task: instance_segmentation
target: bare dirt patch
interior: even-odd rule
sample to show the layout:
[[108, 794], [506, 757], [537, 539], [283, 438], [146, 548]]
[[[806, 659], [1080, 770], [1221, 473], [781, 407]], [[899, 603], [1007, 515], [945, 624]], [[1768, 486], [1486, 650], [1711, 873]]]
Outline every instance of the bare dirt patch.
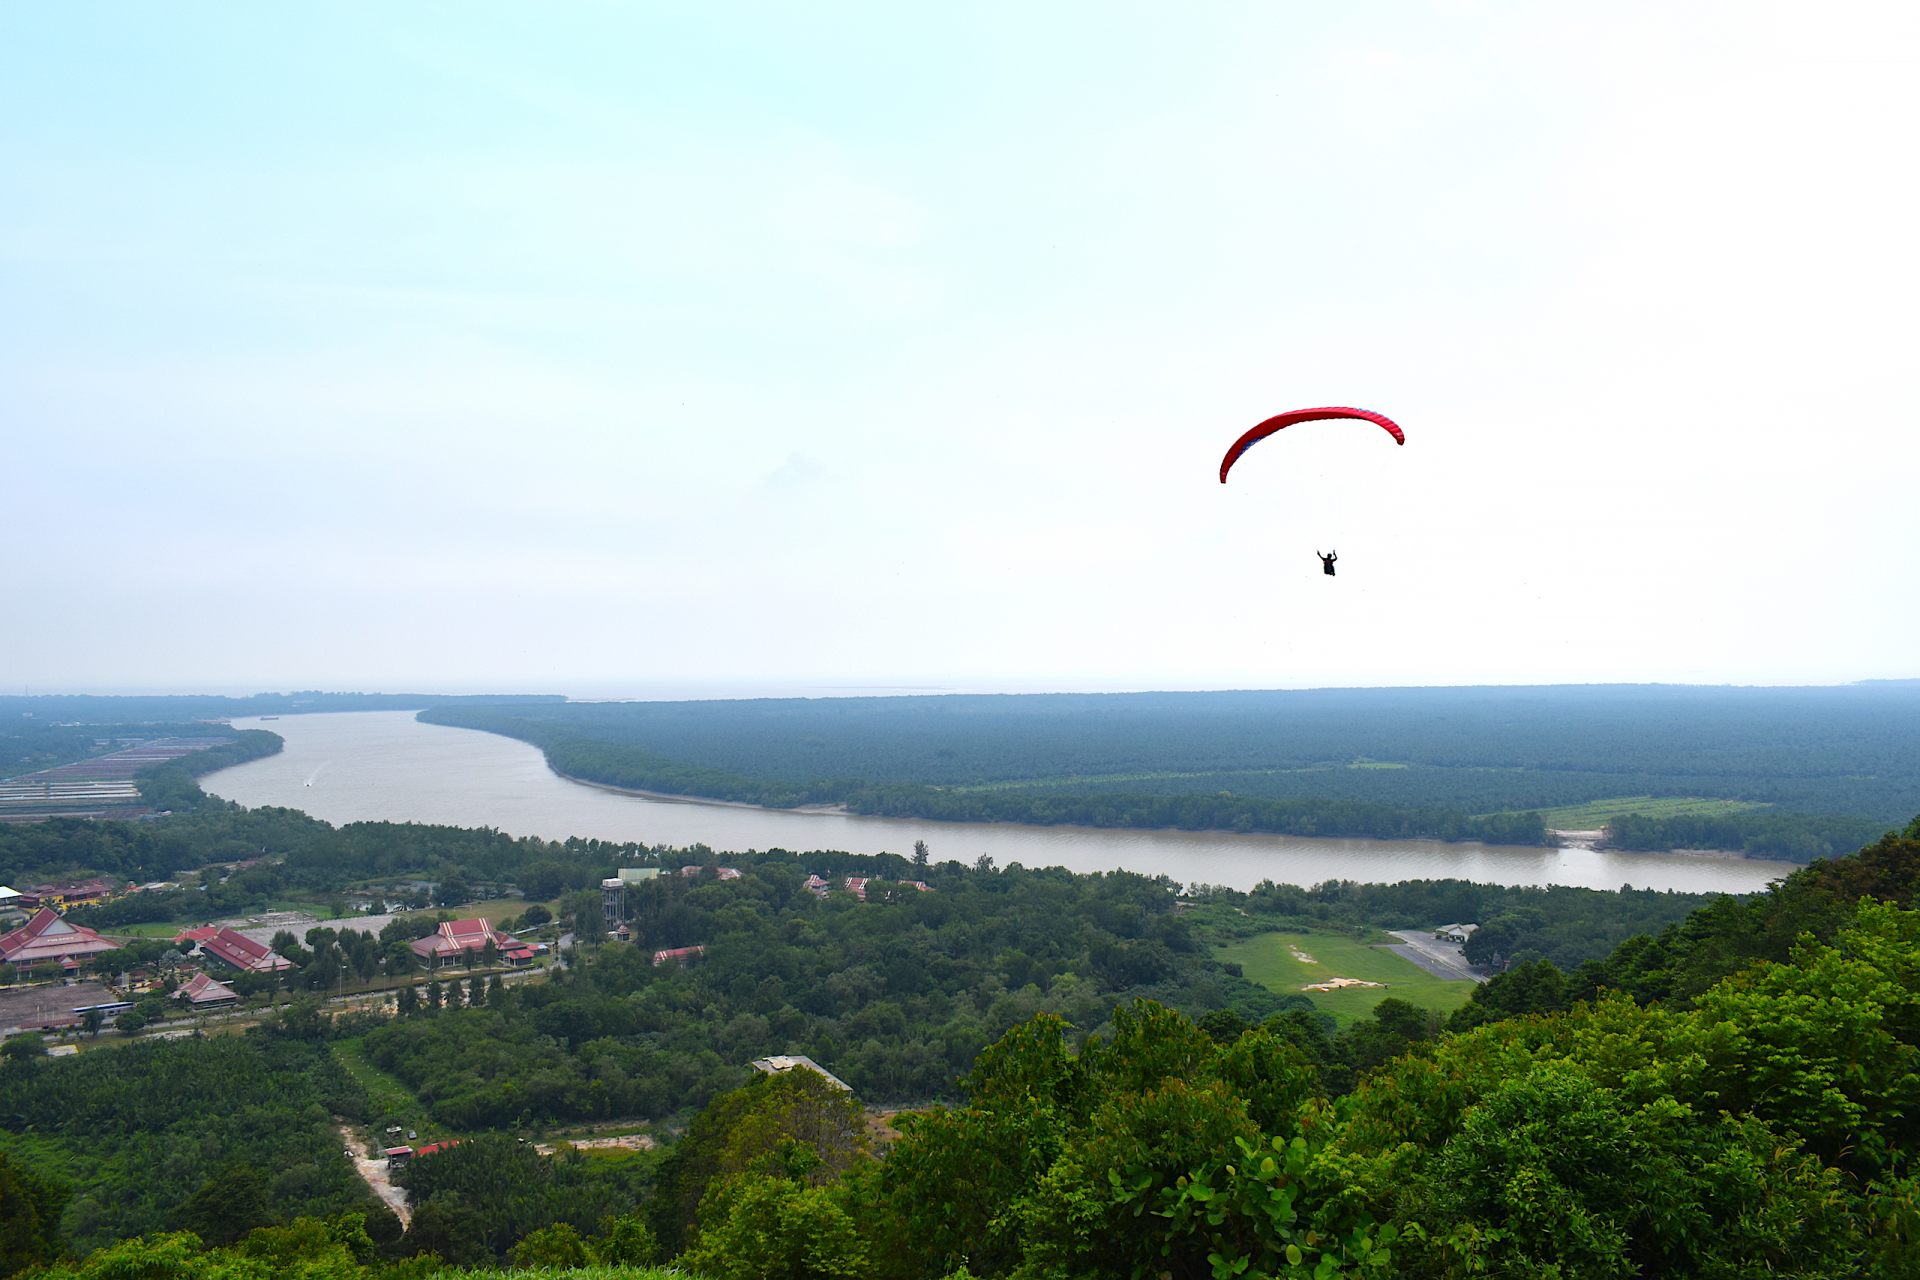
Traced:
[[410, 1226], [411, 1213], [406, 1190], [393, 1184], [390, 1179], [387, 1161], [384, 1157], [369, 1158], [362, 1155], [349, 1126], [342, 1122], [337, 1127], [342, 1138], [345, 1150], [360, 1176], [379, 1199], [394, 1211], [403, 1227]]
[[650, 1150], [657, 1146], [656, 1140], [648, 1134], [630, 1134], [613, 1136], [568, 1140], [552, 1143], [535, 1143], [535, 1150], [542, 1155], [551, 1155], [561, 1144], [578, 1149], [597, 1149], [624, 1148], [634, 1150]]
[[1304, 985], [1301, 989], [1305, 991], [1315, 991], [1328, 992], [1348, 988], [1387, 988], [1387, 983], [1344, 977], [1336, 977], [1315, 983]]

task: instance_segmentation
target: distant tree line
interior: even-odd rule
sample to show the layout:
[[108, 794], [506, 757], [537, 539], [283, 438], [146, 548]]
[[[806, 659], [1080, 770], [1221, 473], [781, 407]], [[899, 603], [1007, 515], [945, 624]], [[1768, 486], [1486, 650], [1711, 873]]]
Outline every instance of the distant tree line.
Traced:
[[1886, 830], [1886, 824], [1856, 818], [1763, 812], [1663, 817], [1624, 815], [1608, 822], [1605, 835], [1609, 844], [1622, 849], [1659, 851], [1688, 848], [1735, 851], [1805, 863], [1840, 856], [1876, 838]]
[[[1344, 690], [1256, 693], [767, 700], [733, 702], [431, 707], [421, 718], [508, 734], [538, 745], [561, 774], [607, 785], [768, 805], [843, 804], [855, 812], [943, 819], [1483, 840], [1537, 845], [1546, 838], [1537, 811], [1638, 795], [1746, 800], [1772, 808], [1724, 820], [1725, 847], [1798, 860], [1842, 850], [1920, 807], [1920, 692], [1904, 686], [1758, 690], [1618, 686], [1502, 689]], [[1650, 842], [1692, 834], [1644, 824], [1622, 838]]]

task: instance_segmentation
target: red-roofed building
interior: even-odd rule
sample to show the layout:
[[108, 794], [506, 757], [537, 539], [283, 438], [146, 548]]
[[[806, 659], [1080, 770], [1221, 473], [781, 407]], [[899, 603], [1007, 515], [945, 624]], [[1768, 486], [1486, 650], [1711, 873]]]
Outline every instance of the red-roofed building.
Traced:
[[846, 889], [862, 902], [866, 901], [866, 888], [869, 877], [847, 877], [844, 882]]
[[291, 962], [266, 946], [228, 927], [222, 926], [217, 929], [212, 937], [202, 940], [199, 944], [201, 954], [216, 959], [241, 972], [269, 973], [287, 970], [293, 967]]
[[183, 931], [175, 936], [173, 940], [176, 946], [192, 947], [197, 946], [218, 935], [219, 927], [206, 925]]
[[173, 993], [173, 999], [186, 1001], [195, 1010], [230, 1006], [238, 1003], [240, 998], [235, 990], [203, 973], [195, 975], [190, 981]]
[[479, 960], [491, 943], [499, 960], [507, 964], [522, 965], [532, 963], [532, 953], [525, 945], [481, 918], [443, 922], [435, 933], [410, 943], [417, 960], [426, 968], [432, 970], [462, 962], [468, 954]]
[[657, 966], [671, 962], [676, 963], [684, 963], [703, 955], [704, 945], [695, 945], [678, 948], [658, 950], [652, 956], [652, 964]]
[[831, 888], [831, 882], [815, 874], [810, 874], [804, 887], [810, 892], [821, 898], [826, 898]]
[[116, 944], [105, 939], [92, 930], [70, 924], [50, 907], [41, 907], [24, 926], [0, 937], [0, 962], [26, 967], [45, 962], [57, 962], [69, 970], [76, 968], [80, 959], [116, 949]]

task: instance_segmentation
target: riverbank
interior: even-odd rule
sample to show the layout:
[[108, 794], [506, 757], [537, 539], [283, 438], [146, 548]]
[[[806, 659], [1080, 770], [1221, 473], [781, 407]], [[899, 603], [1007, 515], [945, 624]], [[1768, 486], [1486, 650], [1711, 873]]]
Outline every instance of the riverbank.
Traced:
[[927, 843], [933, 858], [1093, 873], [1126, 870], [1190, 885], [1220, 885], [1248, 891], [1263, 881], [1306, 887], [1336, 880], [1372, 883], [1451, 879], [1506, 885], [1563, 885], [1616, 891], [1622, 885], [1687, 892], [1748, 894], [1797, 869], [1786, 863], [1419, 839], [1382, 839], [921, 820], [829, 812], [809, 812], [631, 794], [571, 781], [554, 772], [531, 743], [483, 731], [424, 723], [405, 712], [361, 712], [284, 717], [273, 726], [287, 742], [283, 753], [212, 775], [203, 782], [209, 793], [248, 807], [285, 806], [337, 825], [370, 820], [491, 828], [515, 836], [592, 840], [645, 847], [911, 854], [916, 843]]
[[641, 798], [660, 803], [696, 805], [753, 810], [762, 812], [819, 815], [853, 816], [853, 811], [843, 804], [807, 805], [787, 807], [759, 805], [751, 802], [685, 795], [619, 786], [569, 774], [553, 766], [549, 759], [546, 766], [555, 776], [573, 784], [615, 794]]
[[[1101, 826], [1078, 823], [1037, 824], [995, 819], [947, 819], [914, 815], [905, 818], [858, 813], [845, 804], [823, 804], [785, 807], [624, 787], [575, 776], [554, 767], [549, 760], [547, 767], [557, 777], [575, 785], [661, 803], [745, 810], [773, 814], [844, 816], [882, 821], [925, 821], [960, 827], [1034, 828], [1090, 831], [1135, 831], [1151, 833], [1201, 833], [1237, 838], [1287, 837], [1292, 833], [1276, 832], [1239, 831], [1223, 828], [1187, 828], [1172, 826]], [[1556, 846], [1535, 844], [1504, 844], [1493, 841], [1457, 841], [1428, 836], [1382, 837], [1336, 833], [1329, 833], [1333, 838], [1386, 844], [1427, 843], [1442, 846], [1469, 843], [1516, 849], [1550, 848]]]

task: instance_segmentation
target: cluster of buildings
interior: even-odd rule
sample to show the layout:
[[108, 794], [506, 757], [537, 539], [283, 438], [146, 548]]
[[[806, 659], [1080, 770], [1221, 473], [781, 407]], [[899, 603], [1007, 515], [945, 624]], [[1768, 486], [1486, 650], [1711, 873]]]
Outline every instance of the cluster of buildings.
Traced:
[[[867, 901], [867, 888], [871, 877], [849, 876], [842, 880], [841, 885], [858, 900], [863, 902]], [[831, 881], [810, 873], [805, 888], [819, 898], [825, 899], [835, 886]], [[933, 892], [932, 887], [920, 880], [897, 882], [921, 892]]]
[[102, 877], [95, 877], [84, 880], [36, 885], [19, 891], [9, 886], [0, 885], [0, 911], [13, 910], [32, 911], [42, 907], [50, 907], [56, 910], [103, 901], [119, 895], [121, 888], [116, 882]]

